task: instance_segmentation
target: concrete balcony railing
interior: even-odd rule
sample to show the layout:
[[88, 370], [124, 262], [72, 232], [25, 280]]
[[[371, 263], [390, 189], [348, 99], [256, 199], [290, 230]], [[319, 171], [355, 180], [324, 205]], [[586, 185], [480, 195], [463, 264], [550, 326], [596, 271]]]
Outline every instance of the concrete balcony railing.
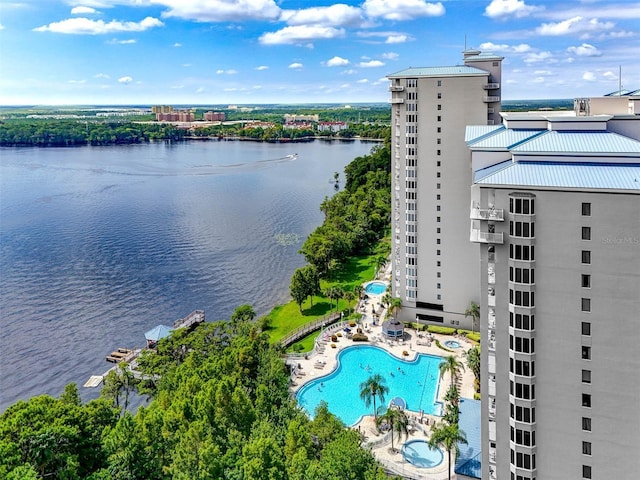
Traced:
[[495, 103], [500, 102], [501, 97], [499, 96], [487, 96], [482, 100], [486, 103]]
[[389, 86], [389, 91], [392, 92], [401, 92], [405, 90], [405, 87], [403, 86]]
[[502, 244], [504, 243], [503, 234], [502, 232], [496, 233], [483, 232], [478, 229], [471, 229], [470, 236], [470, 241], [474, 243]]
[[390, 101], [391, 104], [403, 104], [404, 102], [404, 98], [398, 98], [392, 97]]
[[488, 90], [492, 90], [499, 89], [500, 87], [500, 83], [488, 83], [484, 85], [483, 84], [483, 89]]
[[500, 221], [504, 221], [504, 209], [486, 208], [472, 208], [470, 212], [470, 218], [476, 220], [485, 220]]

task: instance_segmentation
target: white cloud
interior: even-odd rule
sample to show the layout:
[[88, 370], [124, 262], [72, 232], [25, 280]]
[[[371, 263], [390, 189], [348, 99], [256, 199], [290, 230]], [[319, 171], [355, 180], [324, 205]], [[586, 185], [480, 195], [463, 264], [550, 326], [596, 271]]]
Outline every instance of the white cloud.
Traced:
[[526, 55], [523, 61], [526, 63], [536, 63], [546, 61], [551, 61], [553, 57], [552, 53], [547, 51], [537, 53], [533, 52]]
[[82, 79], [83, 80], [68, 80], [68, 82], [66, 83], [73, 84], [82, 84], [86, 83], [86, 80]]
[[374, 18], [378, 17], [394, 21], [412, 20], [418, 17], [431, 16], [441, 16], [445, 14], [445, 9], [442, 3], [429, 3], [424, 0], [366, 0], [362, 6], [368, 16]]
[[575, 55], [583, 57], [594, 57], [601, 56], [602, 52], [592, 45], [585, 43], [581, 44], [583, 45], [577, 46], [572, 46], [567, 49], [567, 51]]
[[611, 80], [617, 80], [619, 75], [610, 71], [608, 71], [603, 74], [603, 75], [606, 79]]
[[345, 66], [350, 64], [349, 60], [338, 56], [334, 56], [334, 57], [327, 61], [326, 64], [328, 67], [332, 67]]
[[589, 71], [585, 71], [582, 77], [583, 80], [592, 82], [596, 80], [596, 77], [594, 73]]
[[601, 22], [595, 18], [588, 20], [580, 16], [576, 16], [557, 23], [544, 23], [536, 29], [537, 33], [544, 36], [557, 36], [582, 33], [589, 33], [612, 29], [616, 25], [611, 22]]
[[342, 74], [352, 75], [358, 73], [358, 71], [354, 69], [347, 69], [342, 72]]
[[238, 22], [250, 20], [277, 20], [281, 14], [281, 10], [274, 0], [197, 0], [193, 1], [177, 0], [150, 0], [154, 3], [165, 6], [170, 9], [162, 13], [162, 17], [175, 17], [202, 22]]
[[260, 65], [262, 66], [255, 67], [255, 70], [261, 71], [269, 69], [269, 67], [264, 65]]
[[526, 53], [531, 51], [531, 46], [527, 44], [512, 45], [504, 44], [495, 44], [491, 42], [487, 42], [480, 44], [479, 49], [483, 51], [499, 52], [522, 53]]
[[264, 33], [259, 39], [260, 43], [267, 45], [286, 44], [296, 44], [310, 41], [310, 40], [339, 38], [343, 37], [345, 33], [343, 29], [338, 29], [333, 27], [311, 26], [288, 26], [278, 31]]
[[4, 30], [5, 28], [3, 24], [0, 24], [0, 30]]
[[147, 17], [139, 22], [122, 22], [114, 20], [107, 23], [102, 20], [93, 20], [83, 17], [78, 17], [65, 20], [58, 22], [54, 22], [44, 26], [34, 28], [33, 31], [48, 31], [56, 33], [71, 34], [87, 34], [91, 35], [104, 34], [109, 34], [119, 32], [140, 32], [151, 28], [163, 26], [163, 22], [153, 17]]
[[196, 94], [200, 94], [204, 92], [205, 92], [205, 88], [203, 87], [198, 87], [195, 92]]
[[385, 41], [385, 43], [390, 44], [405, 43], [408, 41], [409, 37], [406, 35], [390, 35]]
[[541, 8], [538, 7], [526, 5], [524, 0], [492, 0], [485, 10], [485, 15], [492, 18], [496, 18], [513, 16], [519, 18], [527, 16]]
[[184, 87], [184, 85], [174, 85], [169, 88], [173, 89], [183, 89]]
[[188, 68], [192, 66], [192, 64], [190, 63], [185, 63], [181, 65], [183, 66], [182, 67]]
[[552, 72], [548, 70], [537, 70], [533, 72], [535, 73], [533, 74], [538, 75], [546, 75], [544, 76], [552, 75]]
[[173, 44], [173, 46], [174, 48], [178, 48], [182, 47], [182, 44], [177, 42]]
[[287, 67], [290, 69], [299, 69], [303, 68], [303, 64], [298, 62], [294, 62]]
[[95, 75], [94, 74], [94, 78], [102, 78], [107, 79], [111, 77], [108, 74], [100, 73], [99, 73]]
[[291, 26], [308, 26], [312, 25], [331, 26], [335, 26], [362, 25], [364, 22], [361, 9], [343, 4], [336, 4], [326, 7], [315, 7], [298, 10], [283, 10], [280, 19]]
[[130, 76], [123, 76], [118, 79], [118, 82], [125, 85], [131, 83], [133, 80], [134, 79]]
[[371, 68], [384, 66], [385, 64], [384, 62], [377, 60], [372, 60], [365, 62], [361, 62], [357, 65], [362, 68]]
[[73, 8], [72, 9], [70, 13], [73, 15], [84, 14], [94, 14], [99, 13], [97, 10], [91, 7], [85, 6], [77, 6]]
[[134, 39], [128, 39], [122, 40], [114, 39], [106, 43], [113, 44], [119, 44], [123, 45], [128, 44], [134, 44], [138, 42]]
[[382, 57], [389, 60], [396, 60], [399, 58], [399, 54], [393, 52], [382, 53]]
[[364, 84], [369, 83], [369, 80], [367, 79], [360, 79], [359, 81], [358, 79], [356, 83]]
[[544, 77], [537, 77], [532, 80], [532, 83], [536, 83], [538, 84], [546, 82]]
[[220, 75], [222, 74], [233, 75], [238, 73], [238, 71], [234, 69], [222, 70], [224, 69], [218, 69], [216, 72], [216, 74]]

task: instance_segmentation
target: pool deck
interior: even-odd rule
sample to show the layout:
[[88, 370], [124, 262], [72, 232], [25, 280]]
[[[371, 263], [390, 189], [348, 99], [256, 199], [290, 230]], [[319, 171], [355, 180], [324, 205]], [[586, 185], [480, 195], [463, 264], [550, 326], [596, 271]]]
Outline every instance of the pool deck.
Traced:
[[[413, 360], [419, 354], [429, 354], [444, 357], [454, 354], [466, 367], [458, 382], [458, 388], [461, 398], [474, 398], [474, 375], [467, 366], [463, 353], [475, 344], [465, 338], [419, 332], [406, 328], [402, 341], [386, 339], [382, 333], [381, 320], [377, 321], [378, 325], [373, 325], [372, 305], [381, 319], [385, 318], [386, 310], [379, 306], [382, 295], [368, 294], [369, 298], [366, 303], [358, 307], [364, 315], [359, 325], [369, 338], [369, 342], [354, 342], [342, 332], [343, 324], [337, 324], [326, 329], [318, 337], [325, 344], [320, 351], [315, 350], [306, 356], [288, 356], [287, 363], [293, 367], [291, 390], [293, 395], [307, 382], [330, 373], [337, 367], [337, 355], [342, 349], [356, 345], [368, 345], [377, 346], [404, 360]], [[432, 468], [417, 468], [407, 462], [399, 452], [403, 443], [408, 440], [427, 439], [431, 426], [441, 418], [433, 415], [423, 415], [419, 412], [406, 411], [410, 421], [410, 432], [408, 437], [400, 439], [394, 437], [394, 446], [398, 453], [391, 453], [391, 441], [388, 434], [378, 432], [372, 415], [364, 416], [353, 428], [361, 432], [366, 442], [378, 460], [394, 474], [416, 479], [427, 478], [437, 480], [448, 478], [446, 451], [442, 464]], [[456, 340], [461, 344], [461, 348], [457, 348], [450, 352], [443, 350], [436, 345], [435, 338], [443, 345], [446, 340]], [[439, 379], [438, 401], [443, 402], [446, 391], [450, 384], [449, 376]], [[339, 333], [343, 334], [335, 342], [331, 342], [331, 335]]]

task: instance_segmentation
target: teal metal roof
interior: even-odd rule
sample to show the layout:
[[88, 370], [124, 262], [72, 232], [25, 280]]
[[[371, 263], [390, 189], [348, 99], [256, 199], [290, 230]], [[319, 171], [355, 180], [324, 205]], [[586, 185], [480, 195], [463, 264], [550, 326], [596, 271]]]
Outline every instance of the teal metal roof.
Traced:
[[494, 150], [499, 149], [509, 149], [516, 146], [521, 143], [531, 139], [546, 132], [542, 130], [522, 129], [504, 129], [469, 143], [474, 149], [490, 149]]
[[465, 142], [470, 143], [479, 139], [498, 130], [503, 130], [506, 128], [502, 125], [472, 125], [466, 127], [465, 134]]
[[481, 449], [482, 445], [481, 438], [481, 402], [479, 401], [466, 398], [461, 398], [459, 404], [460, 413], [459, 418], [459, 428], [466, 434], [467, 444], [458, 443], [459, 453], [456, 459], [454, 470], [456, 474], [476, 478], [481, 478]]
[[492, 53], [480, 53], [476, 55], [471, 55], [465, 58], [465, 61], [469, 61], [494, 60], [503, 60], [504, 57], [499, 56]]
[[610, 156], [629, 153], [640, 154], [640, 142], [636, 140], [611, 132], [603, 131], [592, 132], [576, 131], [546, 131], [546, 132], [511, 148], [512, 153], [585, 153], [594, 154], [601, 153]]
[[450, 76], [488, 76], [489, 72], [479, 69], [462, 65], [456, 66], [430, 67], [411, 67], [393, 74], [388, 75], [387, 78], [427, 77]]
[[634, 164], [591, 163], [553, 162], [529, 162], [521, 161], [498, 164], [502, 167], [495, 170], [486, 169], [476, 172], [476, 184], [495, 185], [510, 185], [526, 187], [550, 187], [586, 189], [609, 189], [632, 190], [640, 193], [640, 163]]

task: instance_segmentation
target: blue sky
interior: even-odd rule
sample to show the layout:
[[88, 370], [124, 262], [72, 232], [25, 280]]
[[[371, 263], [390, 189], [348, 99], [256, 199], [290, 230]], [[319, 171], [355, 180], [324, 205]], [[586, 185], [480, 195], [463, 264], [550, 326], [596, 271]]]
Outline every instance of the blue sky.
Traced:
[[0, 0], [0, 104], [88, 104], [92, 105], [153, 104], [214, 104], [348, 102], [386, 102], [389, 97], [385, 76], [408, 67], [459, 65], [465, 45], [503, 55], [503, 99], [567, 98], [601, 95], [617, 89], [621, 65], [623, 88], [640, 89], [640, 2], [625, 0], [444, 0], [437, 2], [418, 0], [43, 0], [18, 1]]

